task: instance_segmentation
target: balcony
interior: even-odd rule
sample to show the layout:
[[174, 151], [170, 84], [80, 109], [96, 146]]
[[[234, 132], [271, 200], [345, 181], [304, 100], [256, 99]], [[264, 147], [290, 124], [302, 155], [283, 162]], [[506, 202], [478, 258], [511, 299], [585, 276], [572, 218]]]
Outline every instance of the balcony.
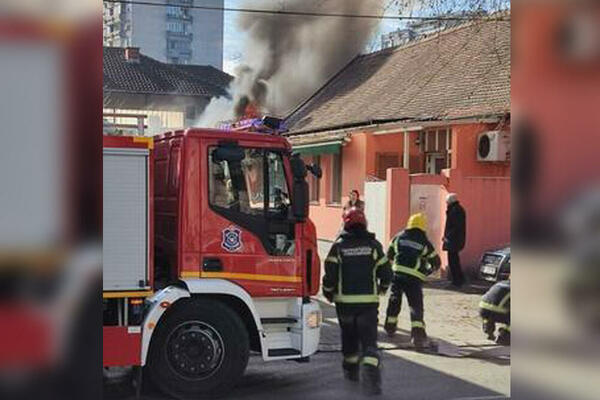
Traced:
[[167, 34], [167, 38], [173, 38], [180, 39], [182, 38], [190, 40], [190, 41], [193, 40], [193, 35], [190, 31], [190, 33], [179, 32], [169, 31], [167, 29], [166, 34]]
[[167, 49], [167, 57], [170, 58], [186, 59], [191, 58], [192, 54], [192, 50], [190, 49]]
[[169, 11], [166, 15], [168, 21], [183, 21], [191, 23], [193, 22], [193, 18], [190, 14], [176, 13], [169, 13]]

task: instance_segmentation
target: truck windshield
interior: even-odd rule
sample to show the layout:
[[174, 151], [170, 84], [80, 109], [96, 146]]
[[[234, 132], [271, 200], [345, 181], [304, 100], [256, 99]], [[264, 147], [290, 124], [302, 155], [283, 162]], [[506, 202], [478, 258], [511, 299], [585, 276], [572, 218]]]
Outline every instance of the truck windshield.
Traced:
[[[245, 149], [245, 157], [241, 162], [221, 161], [217, 162], [211, 159], [209, 166], [209, 196], [211, 205], [252, 215], [261, 215], [266, 211], [270, 214], [286, 215], [290, 204], [289, 192], [286, 180], [282, 154], [274, 151], [259, 149]], [[268, 201], [265, 205], [265, 188], [268, 184]]]

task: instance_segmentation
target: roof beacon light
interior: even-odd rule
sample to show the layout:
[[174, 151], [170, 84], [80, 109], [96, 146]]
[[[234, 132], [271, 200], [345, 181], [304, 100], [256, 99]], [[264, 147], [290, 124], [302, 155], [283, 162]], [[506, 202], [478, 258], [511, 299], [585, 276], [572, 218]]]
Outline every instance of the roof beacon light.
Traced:
[[244, 119], [234, 122], [221, 124], [220, 129], [234, 131], [241, 131], [261, 133], [276, 135], [286, 131], [284, 122], [282, 119], [270, 116], [264, 116], [261, 118], [254, 118]]

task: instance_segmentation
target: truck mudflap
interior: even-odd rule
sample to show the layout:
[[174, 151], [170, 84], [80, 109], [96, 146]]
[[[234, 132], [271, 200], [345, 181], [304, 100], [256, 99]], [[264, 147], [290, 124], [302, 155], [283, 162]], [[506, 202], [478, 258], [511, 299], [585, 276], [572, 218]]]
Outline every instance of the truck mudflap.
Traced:
[[166, 310], [177, 301], [183, 298], [189, 298], [190, 294], [187, 290], [174, 286], [170, 286], [156, 293], [151, 297], [146, 300], [146, 309], [144, 321], [142, 327], [141, 363], [142, 367], [146, 362], [149, 347], [153, 332], [158, 325], [160, 319]]

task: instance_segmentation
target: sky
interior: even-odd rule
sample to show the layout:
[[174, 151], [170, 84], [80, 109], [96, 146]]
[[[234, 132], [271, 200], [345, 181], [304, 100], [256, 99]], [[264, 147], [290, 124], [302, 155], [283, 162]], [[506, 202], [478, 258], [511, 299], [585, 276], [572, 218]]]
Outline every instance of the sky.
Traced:
[[[224, 44], [223, 69], [228, 73], [233, 74], [236, 66], [239, 64], [243, 56], [244, 33], [238, 30], [236, 20], [239, 13], [235, 12], [224, 12]], [[460, 9], [469, 9], [477, 4], [486, 9], [491, 10], [499, 8], [505, 9], [510, 7], [510, 0], [431, 0], [430, 2], [440, 5], [436, 8], [440, 11], [449, 11], [450, 8], [455, 10]], [[379, 28], [372, 38], [364, 52], [371, 52], [379, 49], [380, 39], [381, 35], [405, 27], [405, 21], [386, 19], [380, 21]], [[400, 11], [400, 7], [397, 3], [412, 3], [413, 9], [413, 15], [432, 15], [432, 9], [428, 9], [422, 6], [427, 3], [420, 0], [386, 0], [388, 7], [384, 15], [390, 16], [399, 15]], [[246, 0], [224, 0], [224, 7], [241, 7], [245, 5]], [[286, 0], [273, 0], [282, 3]]]
[[[230, 74], [234, 73], [235, 68], [241, 61], [243, 54], [244, 33], [238, 30], [236, 24], [236, 19], [239, 13], [233, 12], [224, 12], [224, 44], [223, 67], [224, 71]], [[381, 21], [379, 30], [375, 33], [372, 41], [379, 43], [379, 38], [381, 34], [395, 30], [401, 26], [401, 22], [387, 19]], [[241, 7], [243, 2], [239, 0], [224, 0], [224, 7]], [[398, 7], [392, 6], [386, 11], [386, 15], [398, 15]], [[369, 45], [365, 52], [370, 50], [373, 47]]]

